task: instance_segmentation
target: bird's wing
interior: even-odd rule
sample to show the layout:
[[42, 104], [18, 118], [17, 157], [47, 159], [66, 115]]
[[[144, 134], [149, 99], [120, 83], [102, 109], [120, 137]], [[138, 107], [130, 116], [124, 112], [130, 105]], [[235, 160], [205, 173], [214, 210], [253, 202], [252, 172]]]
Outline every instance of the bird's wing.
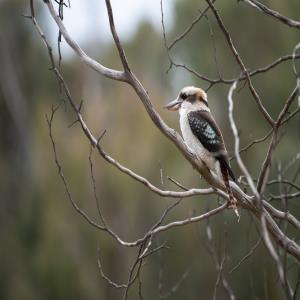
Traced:
[[205, 111], [193, 111], [188, 114], [188, 119], [190, 127], [193, 133], [199, 140], [204, 147], [210, 152], [216, 154], [216, 156], [225, 152], [225, 148], [223, 138], [221, 132], [216, 123], [209, 112]]
[[225, 146], [221, 132], [217, 124], [211, 115], [208, 111], [203, 111], [193, 111], [188, 114], [188, 119], [190, 127], [193, 133], [199, 140], [206, 150], [207, 150], [211, 153], [219, 160], [221, 165], [225, 167], [228, 171], [230, 176], [235, 180], [234, 175], [229, 165], [227, 152]]

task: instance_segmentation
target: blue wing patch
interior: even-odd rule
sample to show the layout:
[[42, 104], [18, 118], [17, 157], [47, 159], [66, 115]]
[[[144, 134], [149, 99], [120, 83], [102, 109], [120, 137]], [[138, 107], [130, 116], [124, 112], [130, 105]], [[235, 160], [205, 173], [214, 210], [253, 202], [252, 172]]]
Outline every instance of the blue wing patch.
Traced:
[[189, 124], [193, 133], [199, 140], [206, 149], [211, 152], [220, 152], [225, 149], [222, 136], [220, 131], [217, 125], [208, 112], [204, 111], [196, 111], [188, 113], [188, 118]]
[[220, 130], [217, 125], [215, 121], [209, 112], [205, 111], [193, 111], [188, 114], [188, 119], [190, 127], [193, 133], [198, 139], [201, 143], [210, 153], [214, 153], [216, 158], [220, 163], [222, 168], [228, 170], [229, 174], [235, 182], [234, 175], [230, 167], [222, 135]]
[[196, 136], [203, 146], [206, 149], [215, 156], [220, 163], [222, 168], [228, 170], [229, 174], [235, 182], [234, 175], [230, 167], [226, 150], [221, 132], [216, 122], [208, 111], [199, 110], [197, 111], [193, 111], [188, 114], [188, 118], [189, 124], [194, 135]]

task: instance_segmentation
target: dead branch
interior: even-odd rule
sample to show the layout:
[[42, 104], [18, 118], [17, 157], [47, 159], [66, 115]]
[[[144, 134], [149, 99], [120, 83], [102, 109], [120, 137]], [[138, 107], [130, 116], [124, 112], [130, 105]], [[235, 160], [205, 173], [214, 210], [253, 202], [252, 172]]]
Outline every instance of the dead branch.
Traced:
[[45, 5], [46, 4], [53, 19], [56, 23], [61, 33], [68, 44], [81, 59], [86, 64], [97, 72], [108, 78], [120, 81], [127, 81], [127, 77], [125, 73], [126, 72], [114, 70], [106, 67], [89, 57], [71, 37], [65, 27], [60, 17], [56, 13], [51, 0], [47, 1], [45, 1]]
[[259, 96], [254, 87], [252, 83], [251, 78], [233, 42], [230, 35], [223, 22], [219, 14], [211, 0], [206, 0], [210, 7], [225, 37], [234, 56], [240, 67], [242, 72], [245, 76], [251, 92], [257, 104], [259, 109], [265, 118], [272, 127], [273, 127], [274, 122], [272, 118], [269, 114], [266, 109], [263, 105]]
[[293, 27], [299, 29], [300, 29], [300, 22], [298, 21], [296, 21], [283, 15], [276, 11], [269, 8], [265, 5], [256, 0], [244, 0], [244, 2], [249, 4], [253, 7], [257, 9], [261, 12], [272, 17], [286, 25], [290, 26], [288, 27]]

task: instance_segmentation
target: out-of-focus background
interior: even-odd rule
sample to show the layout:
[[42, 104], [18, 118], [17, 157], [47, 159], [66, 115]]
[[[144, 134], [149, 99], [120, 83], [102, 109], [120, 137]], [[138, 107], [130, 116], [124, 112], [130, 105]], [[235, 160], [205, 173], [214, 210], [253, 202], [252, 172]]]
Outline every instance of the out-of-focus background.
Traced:
[[[30, 20], [21, 16], [29, 13], [29, 1], [1, 0], [0, 5], [0, 256], [0, 299], [120, 299], [122, 291], [114, 289], [101, 278], [97, 264], [98, 246], [105, 272], [117, 282], [124, 283], [137, 251], [118, 246], [111, 238], [88, 225], [74, 210], [67, 199], [55, 165], [45, 116], [62, 98], [56, 79], [48, 69], [50, 65], [47, 52]], [[129, 86], [103, 78], [82, 64], [62, 41], [62, 71], [78, 104], [83, 99], [83, 114], [93, 132], [98, 136], [105, 128], [107, 132], [102, 145], [111, 155], [158, 186], [170, 189], [178, 189], [166, 177], [172, 177], [189, 187], [204, 187], [204, 183], [171, 143], [154, 127], [137, 97]], [[154, 106], [169, 125], [178, 130], [178, 115], [162, 110], [163, 105], [175, 96], [184, 85], [194, 85], [206, 88], [208, 84], [182, 69], [174, 67], [166, 74], [169, 65], [161, 30], [160, 1], [115, 1], [111, 2], [115, 13], [116, 25], [132, 69], [147, 89]], [[186, 278], [168, 299], [212, 299], [218, 274], [213, 259], [206, 247], [205, 222], [170, 231], [159, 236], [155, 243], [165, 242], [169, 248], [149, 258], [141, 273], [144, 299], [159, 299], [159, 294], [164, 295], [186, 274]], [[124, 240], [133, 240], [143, 235], [156, 221], [167, 206], [175, 200], [160, 198], [109, 165], [94, 153], [93, 159], [98, 193], [106, 220]], [[216, 4], [248, 68], [254, 69], [265, 66], [281, 56], [292, 53], [293, 48], [299, 41], [299, 31], [278, 23], [245, 4], [237, 1], [217, 1]], [[88, 159], [90, 148], [78, 125], [67, 127], [74, 119], [71, 109], [67, 106], [56, 114], [53, 129], [58, 154], [73, 196], [80, 207], [97, 220]], [[239, 75], [239, 69], [212, 15], [208, 12], [208, 18], [203, 18], [186, 37], [170, 51], [174, 59], [210, 77], [218, 77], [218, 71], [215, 61], [215, 48], [219, 71], [226, 79]], [[104, 1], [72, 0], [70, 9], [65, 9], [65, 23], [71, 34], [91, 56], [107, 66], [120, 69], [121, 65], [110, 34]], [[282, 295], [274, 266], [262, 244], [251, 257], [227, 277], [238, 299], [281, 299]], [[229, 271], [249, 250], [258, 239], [255, 223], [247, 212], [241, 211], [241, 220], [238, 224], [232, 212], [227, 211], [210, 220], [214, 242], [220, 254], [226, 246], [228, 255], [225, 266]], [[276, 116], [296, 82], [290, 60], [268, 72], [252, 79], [271, 116]], [[235, 97], [235, 116], [240, 132], [242, 147], [254, 139], [262, 137], [269, 129], [248, 91], [245, 87]], [[163, 1], [167, 37], [170, 42], [185, 29], [206, 5], [206, 1], [168, 1]], [[232, 153], [233, 146], [227, 111], [228, 85], [215, 85], [208, 93], [210, 106], [223, 130], [228, 150]], [[299, 150], [298, 118], [294, 118], [284, 127], [283, 140], [275, 154], [271, 177], [280, 163], [283, 169]], [[217, 205], [219, 200], [214, 197], [185, 198], [166, 220], [181, 219], [193, 214], [199, 214]], [[36, 15], [57, 56], [57, 30], [43, 3], [36, 3]], [[243, 157], [253, 177], [257, 177], [267, 148], [267, 142], [253, 147]], [[300, 4], [298, 0], [264, 2], [293, 19], [299, 18]], [[299, 197], [289, 203], [289, 209], [300, 218]], [[130, 290], [129, 299], [138, 299], [137, 285]], [[295, 281], [298, 270], [293, 267], [289, 270], [289, 279]], [[228, 299], [221, 286], [217, 291], [217, 299]], [[238, 177], [238, 168], [233, 160], [232, 165]], [[269, 192], [279, 193], [271, 188]]]

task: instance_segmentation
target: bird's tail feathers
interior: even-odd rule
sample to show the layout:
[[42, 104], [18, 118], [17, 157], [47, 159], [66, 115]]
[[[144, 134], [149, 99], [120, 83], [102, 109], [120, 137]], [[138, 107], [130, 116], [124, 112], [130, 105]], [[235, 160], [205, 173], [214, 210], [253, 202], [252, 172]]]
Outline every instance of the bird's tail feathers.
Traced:
[[229, 165], [224, 161], [220, 161], [220, 164], [221, 172], [226, 189], [229, 197], [228, 206], [228, 208], [232, 208], [239, 219], [239, 216], [240, 218], [237, 208], [237, 201], [234, 197], [232, 190], [230, 186], [229, 180], [229, 176], [230, 172], [232, 172], [230, 168], [226, 167]]
[[222, 165], [223, 163], [223, 167], [227, 169], [228, 172], [230, 177], [231, 177], [234, 182], [236, 182], [236, 179], [234, 174], [227, 160], [226, 159], [222, 159], [222, 161], [220, 161], [221, 167], [222, 169]]

